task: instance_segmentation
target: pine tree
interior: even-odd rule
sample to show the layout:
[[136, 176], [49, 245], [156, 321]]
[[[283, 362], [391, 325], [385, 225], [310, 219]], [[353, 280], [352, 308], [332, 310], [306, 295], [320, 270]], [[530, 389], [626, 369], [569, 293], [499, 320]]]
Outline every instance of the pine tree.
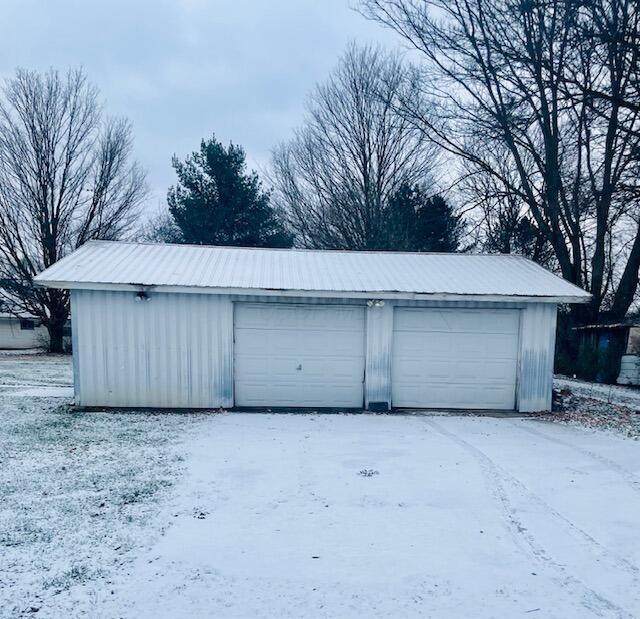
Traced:
[[202, 140], [199, 152], [193, 153], [183, 162], [174, 156], [172, 163], [178, 177], [177, 185], [169, 189], [168, 196], [169, 211], [180, 237], [173, 240], [184, 243], [257, 247], [291, 247], [292, 239], [270, 202], [269, 192], [265, 191], [257, 174], [252, 171], [247, 173], [245, 152], [242, 147], [232, 144], [225, 148], [214, 136], [209, 140]]
[[452, 206], [440, 195], [429, 196], [422, 185], [409, 186], [403, 183], [394, 194], [389, 204], [387, 229], [389, 233], [388, 245], [390, 249], [429, 252], [455, 252], [460, 250], [460, 244], [465, 232], [465, 226], [461, 216], [456, 214]]
[[421, 203], [416, 212], [416, 227], [414, 237], [415, 249], [419, 251], [442, 252], [455, 252], [459, 250], [461, 239], [464, 233], [464, 224], [460, 216], [455, 213], [452, 206], [442, 197], [437, 195], [425, 199], [423, 195], [419, 189], [417, 203]]

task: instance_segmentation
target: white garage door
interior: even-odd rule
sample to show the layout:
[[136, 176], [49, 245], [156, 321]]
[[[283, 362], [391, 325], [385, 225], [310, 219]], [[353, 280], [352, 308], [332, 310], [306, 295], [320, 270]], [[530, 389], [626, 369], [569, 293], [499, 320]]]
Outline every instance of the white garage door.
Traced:
[[365, 354], [364, 308], [355, 306], [299, 305], [246, 303], [236, 305], [234, 318], [235, 404], [241, 406], [362, 407]]
[[450, 309], [396, 308], [394, 312], [394, 329], [392, 375], [392, 404], [397, 407], [495, 409], [514, 410], [518, 352], [519, 314], [518, 310], [472, 310]]

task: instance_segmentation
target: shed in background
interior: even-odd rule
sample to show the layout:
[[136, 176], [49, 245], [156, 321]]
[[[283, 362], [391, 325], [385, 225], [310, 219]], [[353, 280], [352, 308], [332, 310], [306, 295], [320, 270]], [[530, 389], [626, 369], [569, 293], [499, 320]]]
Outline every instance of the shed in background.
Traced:
[[7, 313], [0, 313], [0, 349], [15, 350], [19, 350], [41, 348], [46, 349], [48, 344], [48, 333], [46, 328], [42, 326], [38, 319], [29, 315], [17, 316]]
[[586, 377], [590, 379], [605, 383], [617, 383], [627, 385], [640, 385], [640, 322], [633, 320], [625, 322], [593, 324], [582, 326], [577, 328], [579, 336], [579, 358]]

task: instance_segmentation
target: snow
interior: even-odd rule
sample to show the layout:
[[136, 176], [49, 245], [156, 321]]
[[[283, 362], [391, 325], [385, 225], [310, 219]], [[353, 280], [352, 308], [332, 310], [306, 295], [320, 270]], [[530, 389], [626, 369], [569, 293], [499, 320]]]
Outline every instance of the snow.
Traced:
[[446, 296], [466, 295], [571, 299], [576, 302], [586, 302], [591, 298], [588, 293], [522, 256], [511, 255], [459, 253], [455, 254], [256, 248], [223, 247], [192, 245], [151, 244], [107, 241], [90, 241], [38, 275], [35, 280], [38, 284], [56, 288], [74, 288], [81, 284], [91, 284], [92, 288], [118, 285], [129, 289], [134, 281], [137, 286], [172, 287], [232, 289], [267, 292], [298, 290], [305, 293], [332, 292], [336, 296], [363, 296], [357, 293], [373, 293], [395, 298], [414, 298], [414, 294]]
[[67, 355], [60, 355], [44, 354], [39, 351], [12, 351], [2, 350], [0, 354], [0, 388], [10, 387], [28, 387], [41, 385], [67, 387], [73, 385], [73, 375], [71, 357]]
[[[0, 349], [0, 360], [4, 357], [11, 356], [40, 355], [44, 354], [42, 348], [27, 348], [25, 349]], [[0, 312], [0, 318], [2, 315]]]
[[0, 398], [0, 617], [19, 617], [39, 610], [39, 617], [58, 617], [95, 616], [95, 604], [85, 588], [87, 582], [95, 581], [108, 588], [109, 577], [146, 545], [160, 535], [162, 523], [153, 519], [160, 511], [160, 501], [181, 473], [180, 440], [197, 420], [196, 416], [113, 413], [69, 413], [64, 399], [15, 397], [4, 393]]
[[616, 385], [611, 385], [595, 383], [574, 379], [563, 376], [559, 376], [554, 379], [554, 386], [558, 388], [567, 388], [577, 395], [632, 408], [640, 411], [640, 389]]
[[[108, 615], [170, 617], [318, 616], [323, 617], [376, 616], [511, 617], [534, 611], [545, 617], [632, 617], [640, 613], [638, 515], [640, 507], [640, 461], [637, 444], [606, 436], [598, 437], [565, 427], [524, 420], [458, 417], [342, 415], [335, 416], [226, 414], [211, 419], [188, 448], [186, 482], [181, 484], [164, 517], [171, 525], [159, 542], [122, 576], [105, 608]], [[378, 475], [359, 475], [364, 468], [378, 471]]]
[[[58, 617], [439, 617], [640, 617], [640, 452], [637, 442], [614, 435], [534, 419], [436, 415], [349, 415], [217, 413], [69, 413], [64, 398], [18, 396], [0, 393], [0, 616]], [[32, 361], [30, 376], [61, 377], [42, 359]], [[0, 358], [0, 382], [16, 370]]]
[[22, 388], [0, 386], [0, 393], [4, 393], [13, 397], [49, 397], [64, 398], [72, 401], [74, 393], [73, 387], [59, 386], [33, 386]]

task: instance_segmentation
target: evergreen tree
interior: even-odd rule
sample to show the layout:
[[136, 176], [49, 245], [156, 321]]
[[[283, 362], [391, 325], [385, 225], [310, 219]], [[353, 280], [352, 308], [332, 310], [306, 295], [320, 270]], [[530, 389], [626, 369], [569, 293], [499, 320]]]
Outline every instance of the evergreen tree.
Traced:
[[416, 205], [414, 190], [411, 185], [404, 183], [391, 195], [385, 211], [385, 226], [378, 248], [390, 251], [415, 251]]
[[429, 196], [422, 185], [409, 186], [403, 183], [390, 200], [388, 211], [389, 249], [428, 252], [455, 252], [460, 250], [460, 244], [465, 232], [465, 225], [461, 216], [456, 214], [452, 206], [440, 195]]
[[490, 227], [485, 224], [486, 232], [486, 239], [484, 243], [484, 249], [489, 252], [510, 253], [519, 254], [527, 257], [539, 264], [548, 268], [553, 267], [554, 262], [553, 249], [544, 234], [529, 215], [521, 214], [518, 209], [510, 210], [503, 210], [495, 209], [496, 213]]
[[[169, 212], [179, 236], [173, 240], [184, 243], [257, 247], [291, 247], [292, 239], [271, 204], [269, 192], [265, 191], [256, 172], [247, 172], [245, 152], [242, 147], [232, 144], [226, 148], [214, 137], [209, 140], [203, 140], [199, 151], [193, 153], [183, 162], [174, 156], [172, 163], [178, 177], [177, 185], [169, 189], [168, 198]], [[172, 230], [170, 225], [165, 230]]]
[[464, 232], [464, 225], [460, 216], [455, 213], [452, 206], [442, 197], [438, 195], [425, 199], [418, 189], [418, 202], [421, 203], [416, 213], [415, 248], [418, 251], [443, 252], [455, 252], [459, 250], [460, 242]]

